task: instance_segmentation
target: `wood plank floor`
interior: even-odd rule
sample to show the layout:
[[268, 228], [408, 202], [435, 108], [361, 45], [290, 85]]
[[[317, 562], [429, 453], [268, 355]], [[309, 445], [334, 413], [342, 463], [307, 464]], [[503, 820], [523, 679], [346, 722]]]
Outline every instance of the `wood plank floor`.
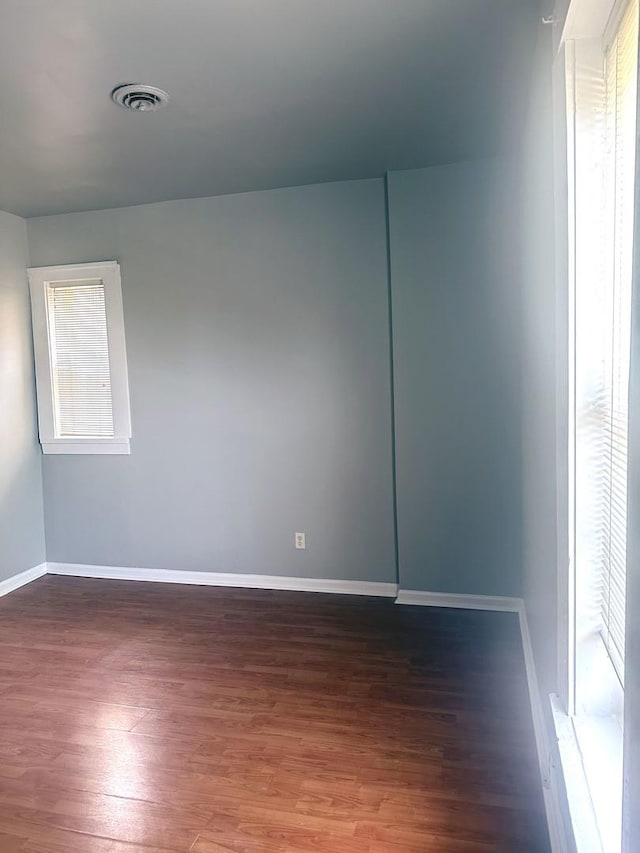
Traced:
[[0, 853], [302, 853], [307, 850], [344, 853], [549, 853], [517, 620], [515, 615], [395, 606], [390, 600], [297, 593], [173, 586], [49, 576], [0, 599]]

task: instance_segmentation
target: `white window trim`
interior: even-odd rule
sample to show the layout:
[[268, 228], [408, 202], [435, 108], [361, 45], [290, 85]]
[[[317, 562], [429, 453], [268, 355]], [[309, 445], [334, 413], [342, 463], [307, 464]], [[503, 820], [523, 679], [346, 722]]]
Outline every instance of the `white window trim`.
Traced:
[[[130, 454], [131, 425], [124, 321], [119, 264], [114, 261], [30, 268], [28, 272], [31, 297], [40, 444], [44, 454]], [[65, 282], [84, 279], [100, 279], [104, 282], [114, 428], [114, 437], [56, 437], [51, 372], [47, 305], [47, 286], [53, 282]]]

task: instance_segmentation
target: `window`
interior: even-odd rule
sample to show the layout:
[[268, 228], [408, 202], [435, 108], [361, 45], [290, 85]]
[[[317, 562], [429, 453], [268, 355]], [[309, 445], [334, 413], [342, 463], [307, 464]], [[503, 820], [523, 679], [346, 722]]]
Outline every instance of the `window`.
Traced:
[[602, 513], [601, 572], [602, 579], [600, 609], [602, 639], [622, 684], [624, 680], [627, 510], [628, 426], [628, 387], [629, 383], [635, 175], [638, 26], [638, 1], [631, 0], [606, 55], [606, 122], [608, 213], [610, 224], [607, 261], [608, 271], [605, 280], [608, 323], [605, 328], [604, 345], [606, 404], [601, 426], [609, 464], [608, 474], [604, 479], [599, 504]]
[[565, 44], [567, 89], [569, 206], [569, 344], [570, 407], [569, 429], [571, 552], [569, 579], [569, 637], [568, 710], [597, 825], [602, 851], [620, 851], [622, 787], [622, 743], [624, 688], [627, 521], [628, 414], [635, 183], [639, 0], [585, 2], [576, 0], [573, 5], [579, 36]]
[[627, 437], [635, 171], [636, 84], [638, 31], [638, 0], [631, 0], [623, 10], [604, 49], [578, 45], [575, 52], [575, 329], [575, 425], [573, 438], [575, 459], [575, 551], [578, 636], [583, 639], [597, 633], [622, 685], [624, 674], [627, 504]]
[[40, 442], [45, 453], [129, 454], [131, 433], [125, 341], [119, 266], [114, 262], [37, 268], [29, 269], [34, 334]]

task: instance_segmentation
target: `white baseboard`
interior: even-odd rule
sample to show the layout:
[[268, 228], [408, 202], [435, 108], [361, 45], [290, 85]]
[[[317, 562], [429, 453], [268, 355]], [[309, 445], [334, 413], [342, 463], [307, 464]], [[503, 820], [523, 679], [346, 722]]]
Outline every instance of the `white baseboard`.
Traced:
[[0, 597], [1, 597], [25, 585], [47, 573], [47, 563], [42, 563], [0, 582]]
[[497, 596], [454, 594], [439, 593], [400, 589], [396, 599], [396, 604], [468, 609], [497, 611], [520, 612], [523, 605], [522, 599]]
[[551, 765], [552, 757], [549, 738], [538, 684], [533, 651], [524, 604], [519, 612], [521, 634], [535, 738], [543, 790], [544, 803], [552, 853], [567, 853], [568, 845], [562, 817], [557, 780]]
[[46, 567], [49, 574], [108, 579], [129, 580], [180, 584], [314, 592], [395, 598], [397, 592], [397, 585], [392, 583], [356, 581], [248, 574], [186, 571], [175, 570], [104, 566], [48, 562]]

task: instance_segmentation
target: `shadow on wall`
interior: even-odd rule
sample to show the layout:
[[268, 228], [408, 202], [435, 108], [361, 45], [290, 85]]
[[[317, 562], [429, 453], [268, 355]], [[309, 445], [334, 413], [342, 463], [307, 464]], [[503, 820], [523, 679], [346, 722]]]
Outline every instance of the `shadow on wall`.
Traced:
[[36, 436], [36, 419], [30, 317], [25, 270], [26, 259], [25, 227], [21, 219], [0, 213], [0, 354], [0, 581], [39, 564], [45, 560], [40, 450]]
[[396, 423], [398, 524], [401, 588], [438, 592], [514, 596], [521, 595], [521, 392], [520, 387], [521, 311], [516, 207], [515, 161], [503, 158], [390, 174], [389, 181]]

